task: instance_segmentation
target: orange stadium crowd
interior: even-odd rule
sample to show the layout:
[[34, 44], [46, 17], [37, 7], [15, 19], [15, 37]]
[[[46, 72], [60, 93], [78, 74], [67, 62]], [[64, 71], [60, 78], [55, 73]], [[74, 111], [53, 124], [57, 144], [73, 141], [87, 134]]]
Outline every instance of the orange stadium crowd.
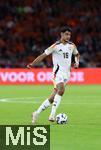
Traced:
[[[71, 27], [73, 31], [71, 40], [76, 44], [81, 56], [80, 63], [80, 67], [101, 67], [101, 12], [100, 1], [90, 0], [52, 0], [11, 0], [7, 1], [3, 0], [0, 0], [0, 68], [25, 68], [27, 64], [36, 58], [40, 54], [49, 46], [59, 39], [59, 32], [60, 26], [65, 26], [67, 25]], [[51, 61], [51, 57], [47, 57], [44, 61], [34, 67], [51, 67], [52, 65]]]

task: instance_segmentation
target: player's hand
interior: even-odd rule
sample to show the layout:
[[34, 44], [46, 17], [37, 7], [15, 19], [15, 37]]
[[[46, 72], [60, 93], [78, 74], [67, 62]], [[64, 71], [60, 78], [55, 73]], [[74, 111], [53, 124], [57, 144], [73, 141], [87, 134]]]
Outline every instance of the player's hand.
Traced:
[[30, 69], [33, 67], [33, 64], [31, 63], [27, 65], [27, 68]]
[[79, 67], [79, 63], [74, 63], [74, 68], [77, 69]]

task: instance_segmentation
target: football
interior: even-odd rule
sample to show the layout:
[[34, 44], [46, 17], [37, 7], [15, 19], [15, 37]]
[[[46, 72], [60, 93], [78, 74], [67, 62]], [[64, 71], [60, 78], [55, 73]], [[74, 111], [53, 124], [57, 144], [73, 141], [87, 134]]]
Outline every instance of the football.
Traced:
[[68, 118], [66, 114], [62, 113], [61, 113], [56, 116], [56, 120], [57, 124], [66, 124], [68, 122]]

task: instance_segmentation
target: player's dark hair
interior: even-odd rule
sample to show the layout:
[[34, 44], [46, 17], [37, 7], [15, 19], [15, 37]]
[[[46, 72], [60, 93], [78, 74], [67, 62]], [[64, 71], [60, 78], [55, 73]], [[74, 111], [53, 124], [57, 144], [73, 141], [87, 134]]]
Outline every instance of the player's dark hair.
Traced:
[[72, 32], [72, 29], [69, 27], [62, 27], [60, 31], [60, 32], [64, 32], [63, 33], [67, 31], [70, 32]]

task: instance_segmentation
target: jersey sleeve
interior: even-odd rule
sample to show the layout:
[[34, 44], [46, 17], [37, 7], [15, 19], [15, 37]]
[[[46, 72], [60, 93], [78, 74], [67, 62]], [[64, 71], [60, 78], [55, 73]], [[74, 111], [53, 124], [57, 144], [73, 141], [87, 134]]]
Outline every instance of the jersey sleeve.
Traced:
[[79, 53], [76, 46], [74, 44], [73, 46], [73, 54], [75, 55]]
[[52, 54], [55, 50], [56, 48], [56, 44], [51, 45], [49, 48], [48, 47], [45, 51], [45, 54], [48, 55]]

